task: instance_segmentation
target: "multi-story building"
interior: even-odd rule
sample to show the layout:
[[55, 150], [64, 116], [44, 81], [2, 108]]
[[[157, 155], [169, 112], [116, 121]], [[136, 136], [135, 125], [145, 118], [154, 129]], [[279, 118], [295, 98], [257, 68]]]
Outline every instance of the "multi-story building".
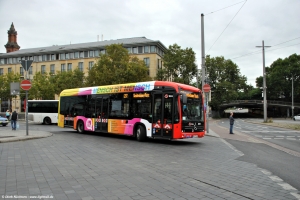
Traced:
[[135, 56], [144, 61], [149, 69], [149, 77], [155, 77], [159, 68], [162, 68], [162, 57], [167, 49], [159, 40], [151, 40], [144, 37], [139, 37], [120, 39], [99, 41], [86, 43], [59, 45], [55, 45], [47, 47], [24, 49], [20, 49], [20, 47], [17, 43], [17, 32], [12, 24], [8, 32], [8, 43], [5, 45], [7, 53], [0, 54], [0, 76], [10, 72], [20, 73], [22, 79], [24, 76], [24, 70], [21, 64], [20, 60], [33, 60], [32, 65], [28, 68], [29, 79], [33, 79], [34, 74], [37, 72], [45, 72], [53, 74], [57, 73], [59, 71], [67, 71], [77, 68], [87, 74], [88, 70], [93, 66], [100, 54], [105, 54], [105, 46], [113, 44], [122, 44], [124, 48], [126, 48], [130, 54]]

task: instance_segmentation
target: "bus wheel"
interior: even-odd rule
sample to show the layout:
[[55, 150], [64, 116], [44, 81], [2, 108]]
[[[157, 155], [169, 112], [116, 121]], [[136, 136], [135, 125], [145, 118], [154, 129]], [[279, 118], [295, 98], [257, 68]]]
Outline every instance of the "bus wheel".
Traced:
[[84, 131], [84, 125], [83, 121], [78, 121], [77, 126], [77, 132], [79, 133], [83, 133]]
[[47, 125], [50, 125], [51, 123], [51, 119], [49, 117], [45, 117], [43, 123]]
[[145, 141], [146, 137], [146, 132], [144, 126], [140, 125], [139, 124], [136, 130], [136, 136], [137, 140], [141, 142], [144, 141]]

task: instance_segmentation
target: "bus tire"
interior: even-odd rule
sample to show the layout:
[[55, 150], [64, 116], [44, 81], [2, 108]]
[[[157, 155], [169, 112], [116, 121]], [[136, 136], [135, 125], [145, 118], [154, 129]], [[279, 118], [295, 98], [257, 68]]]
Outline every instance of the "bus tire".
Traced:
[[144, 126], [142, 125], [138, 125], [136, 131], [136, 136], [137, 140], [141, 142], [145, 141], [146, 137], [146, 131]]
[[48, 125], [50, 125], [52, 123], [51, 118], [47, 117], [45, 117], [43, 121], [43, 124]]
[[81, 120], [77, 122], [77, 132], [80, 133], [84, 133], [84, 125], [83, 120], [82, 122]]

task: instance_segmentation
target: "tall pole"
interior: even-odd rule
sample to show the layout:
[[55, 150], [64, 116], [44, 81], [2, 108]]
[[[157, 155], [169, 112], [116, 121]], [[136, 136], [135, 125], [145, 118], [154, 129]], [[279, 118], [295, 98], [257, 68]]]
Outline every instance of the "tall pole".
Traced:
[[[26, 108], [25, 112], [26, 124], [26, 135], [28, 136], [29, 135], [28, 132], [28, 92], [26, 89], [26, 104], [25, 102]], [[28, 68], [27, 63], [28, 65], [27, 61], [25, 62], [26, 68], [26, 78], [28, 81]]]
[[[204, 32], [204, 15], [202, 12], [201, 17], [201, 43], [202, 59], [202, 63], [201, 67], [202, 71], [202, 95], [204, 90], [203, 87], [205, 83], [206, 72], [205, 63], [205, 49]], [[208, 112], [209, 111], [208, 106], [208, 96], [209, 95], [205, 94], [205, 101], [206, 111], [205, 109], [206, 115], [206, 130], [208, 134], [209, 132], [209, 125], [208, 121], [209, 117]]]
[[294, 90], [293, 81], [294, 83], [293, 78], [293, 73], [292, 75], [292, 119], [294, 116]]
[[258, 47], [262, 47], [263, 61], [263, 94], [264, 98], [263, 102], [264, 114], [264, 122], [267, 122], [267, 94], [266, 89], [267, 91], [266, 83], [266, 79], [265, 64], [265, 47], [272, 47], [270, 46], [265, 46], [264, 43], [264, 39], [262, 42], [262, 46], [256, 46]]
[[202, 91], [204, 91], [203, 89], [205, 78], [205, 72], [206, 74], [205, 65], [205, 50], [204, 35], [204, 15], [202, 12], [201, 17], [201, 44], [202, 60], [201, 68], [202, 74]]

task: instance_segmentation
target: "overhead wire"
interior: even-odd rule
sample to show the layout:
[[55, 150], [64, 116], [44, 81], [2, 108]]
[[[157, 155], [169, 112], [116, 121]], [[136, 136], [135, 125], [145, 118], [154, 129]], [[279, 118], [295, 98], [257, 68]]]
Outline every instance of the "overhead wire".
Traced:
[[[257, 50], [259, 51], [250, 52], [252, 53], [243, 54], [243, 55], [232, 58], [231, 59], [231, 60], [236, 59], [243, 57], [249, 56], [255, 54], [261, 53], [261, 50]], [[292, 46], [294, 46], [300, 44], [300, 43], [296, 43], [298, 44], [293, 44], [288, 46], [276, 48], [277, 49], [272, 49], [264, 50], [267, 52], [276, 50], [289, 47]], [[300, 38], [300, 37], [298, 37], [287, 41], [276, 44], [270, 47], [272, 47], [277, 46], [291, 41], [295, 40]]]
[[206, 16], [214, 13], [225, 9], [233, 6], [241, 3], [245, 1], [241, 1], [241, 2], [228, 6], [218, 10], [211, 12], [207, 14], [204, 15]]
[[244, 1], [244, 3], [236, 13], [234, 16], [227, 25], [218, 37], [214, 42], [212, 46], [208, 49], [207, 54], [210, 50], [221, 36], [225, 31], [231, 23], [233, 20], [237, 15], [243, 7], [247, 1], [248, 0]]

